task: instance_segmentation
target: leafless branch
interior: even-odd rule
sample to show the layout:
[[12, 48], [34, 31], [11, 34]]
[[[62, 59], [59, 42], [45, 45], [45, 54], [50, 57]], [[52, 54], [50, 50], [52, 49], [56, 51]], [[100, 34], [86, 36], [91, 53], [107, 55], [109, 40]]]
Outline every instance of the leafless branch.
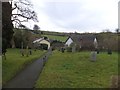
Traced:
[[[28, 1], [30, 0], [19, 0], [17, 1], [18, 0], [14, 1], [14, 8], [13, 6], [12, 11], [15, 10], [17, 10], [17, 12], [12, 14], [12, 18], [13, 20], [11, 21], [15, 22], [13, 21], [18, 22], [27, 22], [28, 20], [32, 20], [38, 22], [36, 13], [33, 11], [31, 7], [32, 7], [32, 4]], [[19, 16], [20, 17], [23, 19], [26, 19], [21, 21], [20, 19], [19, 21]]]
[[32, 19], [32, 17], [28, 17], [21, 14], [11, 14], [14, 16], [15, 15], [20, 16], [27, 19]]
[[22, 21], [18, 19], [13, 19], [12, 22], [16, 21], [23, 22], [27, 22], [29, 20], [22, 20]]
[[30, 6], [32, 5], [28, 3], [25, 3], [21, 1], [22, 4]]
[[16, 3], [15, 5], [14, 3], [15, 7], [11, 9], [13, 10], [12, 11], [16, 9], [17, 7]]

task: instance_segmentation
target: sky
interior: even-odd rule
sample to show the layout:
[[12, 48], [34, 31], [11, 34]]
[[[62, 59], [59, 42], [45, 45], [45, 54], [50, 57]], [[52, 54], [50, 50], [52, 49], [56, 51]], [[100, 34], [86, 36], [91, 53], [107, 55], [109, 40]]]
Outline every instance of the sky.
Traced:
[[115, 31], [116, 28], [118, 28], [118, 1], [120, 1], [120, 0], [31, 0], [31, 1], [33, 4], [34, 10], [36, 11], [38, 18], [39, 22], [35, 23], [31, 21], [26, 24], [26, 25], [32, 29], [34, 25], [35, 24], [39, 25], [42, 31], [43, 30], [48, 31], [65, 32], [77, 32], [81, 33], [86, 32], [101, 32], [106, 29], [108, 29], [111, 31]]

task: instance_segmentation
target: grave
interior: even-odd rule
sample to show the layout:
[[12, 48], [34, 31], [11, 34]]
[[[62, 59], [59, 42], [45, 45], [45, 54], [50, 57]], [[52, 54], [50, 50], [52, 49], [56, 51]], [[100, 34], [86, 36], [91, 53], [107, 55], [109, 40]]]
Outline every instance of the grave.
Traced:
[[64, 53], [64, 48], [61, 48], [61, 52]]
[[91, 61], [95, 62], [96, 60], [96, 56], [97, 52], [96, 51], [92, 51], [91, 54]]
[[112, 53], [112, 52], [109, 48], [108, 50], [108, 54], [111, 55]]

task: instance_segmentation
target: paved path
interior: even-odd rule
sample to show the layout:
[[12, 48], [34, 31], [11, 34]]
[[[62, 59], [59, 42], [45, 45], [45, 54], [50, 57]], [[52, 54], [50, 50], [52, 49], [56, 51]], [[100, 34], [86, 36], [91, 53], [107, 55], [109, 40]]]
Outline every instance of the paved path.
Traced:
[[3, 85], [3, 89], [6, 88], [34, 88], [34, 85], [39, 76], [41, 71], [42, 71], [44, 64], [45, 66], [45, 62], [46, 62], [48, 57], [51, 53], [51, 51], [48, 51], [42, 58], [35, 61], [33, 63], [29, 65], [22, 71], [17, 75], [14, 77], [16, 78], [14, 78], [4, 86]]

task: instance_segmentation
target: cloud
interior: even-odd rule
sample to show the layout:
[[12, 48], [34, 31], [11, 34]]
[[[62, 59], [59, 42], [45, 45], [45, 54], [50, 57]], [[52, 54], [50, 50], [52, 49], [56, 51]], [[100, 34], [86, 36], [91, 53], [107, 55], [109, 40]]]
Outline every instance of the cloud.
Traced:
[[118, 28], [117, 27], [118, 14], [117, 11], [118, 11], [117, 8], [118, 0], [68, 0], [56, 0], [58, 1], [52, 0], [40, 0], [42, 1], [36, 0], [32, 0], [33, 3], [36, 11], [37, 11], [40, 23], [39, 24], [42, 28], [43, 29], [61, 31], [61, 29], [63, 29], [62, 31], [68, 31], [66, 32], [73, 31], [84, 32], [91, 31], [98, 32], [102, 30], [107, 28], [112, 29]]

